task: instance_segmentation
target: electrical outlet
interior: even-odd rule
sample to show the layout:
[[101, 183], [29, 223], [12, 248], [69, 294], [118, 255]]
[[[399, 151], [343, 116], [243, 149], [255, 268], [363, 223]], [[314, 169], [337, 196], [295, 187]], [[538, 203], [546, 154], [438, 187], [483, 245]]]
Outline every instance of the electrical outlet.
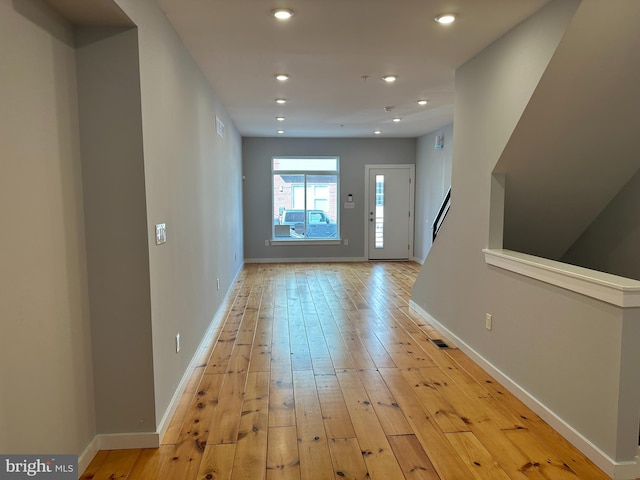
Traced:
[[492, 329], [492, 315], [488, 313], [486, 313], [485, 320], [485, 326], [488, 331], [491, 331]]
[[269, 240], [265, 240], [265, 246], [269, 246], [270, 244]]
[[343, 244], [346, 245], [344, 246], [349, 245], [349, 239], [344, 239]]
[[178, 333], [175, 338], [175, 343], [176, 353], [179, 353], [180, 351], [180, 334]]

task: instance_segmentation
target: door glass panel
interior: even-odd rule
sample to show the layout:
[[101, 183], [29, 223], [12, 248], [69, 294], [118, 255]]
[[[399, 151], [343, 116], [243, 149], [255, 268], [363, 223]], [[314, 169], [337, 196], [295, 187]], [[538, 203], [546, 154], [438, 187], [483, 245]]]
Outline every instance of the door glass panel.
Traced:
[[384, 248], [384, 175], [377, 174], [375, 178], [376, 191], [375, 214], [375, 248]]

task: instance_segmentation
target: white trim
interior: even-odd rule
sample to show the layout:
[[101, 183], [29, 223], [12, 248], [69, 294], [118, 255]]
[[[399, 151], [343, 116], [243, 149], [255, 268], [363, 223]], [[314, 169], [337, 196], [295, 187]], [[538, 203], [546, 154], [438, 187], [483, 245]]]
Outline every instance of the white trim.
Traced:
[[419, 258], [414, 256], [410, 260], [415, 262], [421, 265], [424, 265], [424, 259]]
[[294, 239], [290, 240], [276, 239], [272, 239], [269, 243], [273, 246], [280, 246], [303, 245], [311, 246], [316, 245], [339, 245], [342, 243], [342, 239], [328, 240], [296, 240]]
[[98, 445], [98, 436], [96, 435], [87, 446], [83, 452], [79, 455], [78, 460], [78, 474], [79, 478], [81, 477], [99, 450]]
[[314, 258], [306, 257], [300, 258], [263, 258], [245, 259], [245, 263], [312, 263], [335, 262], [365, 262], [369, 260], [364, 257], [316, 257]]
[[100, 450], [116, 450], [127, 449], [150, 448], [158, 448], [160, 445], [160, 437], [158, 433], [154, 432], [143, 432], [141, 433], [107, 434], [99, 434], [94, 437], [82, 453], [78, 457], [78, 478], [80, 478], [88, 467], [93, 459]]
[[454, 342], [456, 346], [512, 393], [580, 451], [602, 470], [614, 480], [634, 480], [640, 477], [640, 458], [636, 456], [635, 461], [623, 462], [616, 462], [598, 447], [558, 416], [541, 402], [467, 344], [412, 300], [411, 299], [408, 306], [446, 337]]
[[503, 249], [484, 249], [485, 263], [532, 278], [593, 298], [624, 308], [640, 307], [640, 281], [635, 280], [543, 258]]

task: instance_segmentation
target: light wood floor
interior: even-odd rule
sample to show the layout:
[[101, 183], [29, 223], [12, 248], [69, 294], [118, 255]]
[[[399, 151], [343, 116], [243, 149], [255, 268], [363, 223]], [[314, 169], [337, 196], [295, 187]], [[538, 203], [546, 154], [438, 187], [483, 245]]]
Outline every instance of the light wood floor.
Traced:
[[270, 479], [468, 480], [477, 479], [596, 480], [609, 478], [458, 349], [438, 350], [428, 340], [442, 336], [407, 307], [411, 289], [420, 267], [416, 263], [384, 262], [379, 263], [249, 265], [244, 268], [232, 292], [223, 326], [201, 356], [160, 449], [100, 451], [81, 478], [86, 479], [154, 479], [169, 480]]

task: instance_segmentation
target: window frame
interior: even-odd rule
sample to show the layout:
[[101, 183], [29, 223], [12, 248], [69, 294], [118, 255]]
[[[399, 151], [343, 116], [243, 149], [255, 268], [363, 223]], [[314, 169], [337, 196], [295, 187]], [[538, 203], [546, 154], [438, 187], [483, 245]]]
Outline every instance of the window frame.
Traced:
[[[341, 212], [340, 203], [340, 156], [282, 156], [280, 155], [271, 157], [271, 184], [270, 195], [271, 215], [273, 216], [276, 208], [274, 201], [275, 175], [302, 175], [304, 178], [304, 194], [305, 214], [308, 210], [306, 205], [307, 201], [307, 190], [309, 187], [307, 181], [307, 177], [311, 175], [319, 175], [336, 176], [336, 238], [297, 238], [275, 237], [275, 223], [271, 220], [271, 245], [330, 245], [341, 244], [340, 227], [340, 216]], [[280, 159], [285, 160], [319, 160], [328, 159], [335, 160], [336, 165], [335, 170], [320, 170], [290, 169], [274, 170], [275, 161]]]

